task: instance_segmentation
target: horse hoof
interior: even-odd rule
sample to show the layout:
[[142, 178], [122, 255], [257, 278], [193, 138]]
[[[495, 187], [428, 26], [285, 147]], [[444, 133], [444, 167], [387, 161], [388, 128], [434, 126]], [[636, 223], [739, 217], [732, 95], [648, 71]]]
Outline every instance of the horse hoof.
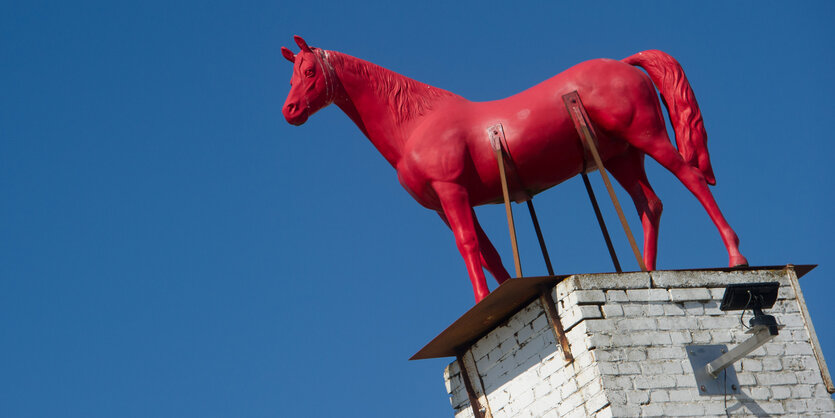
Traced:
[[749, 265], [747, 260], [744, 256], [740, 255], [736, 256], [731, 257], [730, 261], [729, 266], [733, 268], [748, 267]]

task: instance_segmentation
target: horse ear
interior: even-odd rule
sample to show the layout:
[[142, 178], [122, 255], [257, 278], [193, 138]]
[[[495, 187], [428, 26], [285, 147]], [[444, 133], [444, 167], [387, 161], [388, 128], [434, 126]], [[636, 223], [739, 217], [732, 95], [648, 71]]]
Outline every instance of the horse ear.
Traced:
[[295, 41], [302, 51], [308, 52], [312, 52], [311, 48], [307, 45], [306, 41], [301, 37], [297, 35], [294, 35], [294, 39]]
[[291, 62], [295, 62], [295, 57], [292, 51], [285, 47], [281, 47], [281, 51], [284, 58]]

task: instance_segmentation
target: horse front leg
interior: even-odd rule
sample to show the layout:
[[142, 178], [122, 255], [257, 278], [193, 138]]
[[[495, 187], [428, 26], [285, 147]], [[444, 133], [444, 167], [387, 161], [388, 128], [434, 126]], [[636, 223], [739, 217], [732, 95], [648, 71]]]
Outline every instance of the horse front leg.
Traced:
[[[481, 227], [474, 212], [471, 207], [473, 222], [476, 231], [480, 252], [481, 262], [482, 266], [487, 269], [499, 284], [501, 284], [511, 277], [503, 265], [500, 256], [495, 248]], [[449, 228], [450, 225], [443, 212], [438, 211], [438, 214]]]
[[489, 293], [481, 262], [481, 254], [476, 223], [466, 189], [460, 185], [448, 182], [434, 182], [432, 186], [440, 200], [444, 216], [454, 235], [457, 247], [463, 258], [473, 287], [476, 304], [485, 298]]

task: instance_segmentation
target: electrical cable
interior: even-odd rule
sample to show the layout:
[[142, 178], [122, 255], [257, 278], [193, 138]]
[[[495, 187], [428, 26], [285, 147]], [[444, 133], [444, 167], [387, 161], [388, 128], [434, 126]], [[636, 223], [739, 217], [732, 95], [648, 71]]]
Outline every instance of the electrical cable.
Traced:
[[749, 297], [744, 308], [743, 309], [739, 319], [740, 324], [746, 329], [750, 329], [750, 327], [746, 325], [743, 321], [743, 317], [748, 307], [749, 306], [753, 296], [750, 290], [747, 291]]

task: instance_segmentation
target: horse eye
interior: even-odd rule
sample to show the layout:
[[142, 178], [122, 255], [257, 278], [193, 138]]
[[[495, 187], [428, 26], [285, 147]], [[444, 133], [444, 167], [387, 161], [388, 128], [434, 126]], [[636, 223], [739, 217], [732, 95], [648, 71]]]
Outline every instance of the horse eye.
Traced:
[[313, 69], [309, 69], [305, 71], [305, 75], [308, 77], [313, 77], [314, 75], [314, 71]]

